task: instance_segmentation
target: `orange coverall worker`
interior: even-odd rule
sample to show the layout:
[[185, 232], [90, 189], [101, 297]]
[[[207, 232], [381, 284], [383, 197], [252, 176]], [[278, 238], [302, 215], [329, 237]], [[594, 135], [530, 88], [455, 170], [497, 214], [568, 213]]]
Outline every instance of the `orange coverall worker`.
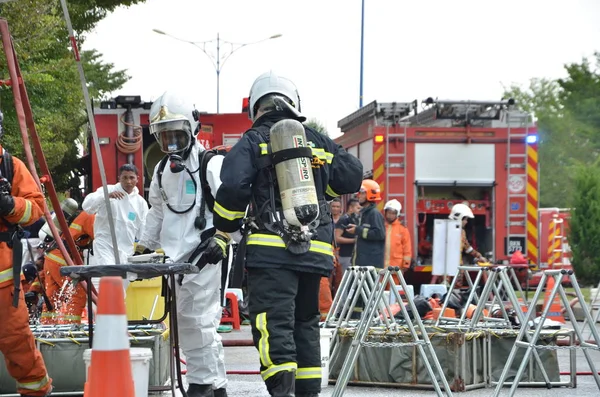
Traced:
[[[45, 305], [41, 318], [42, 324], [55, 324], [59, 322], [66, 324], [77, 324], [81, 323], [81, 316], [86, 304], [86, 294], [81, 284], [77, 284], [74, 289], [69, 277], [61, 276], [60, 271], [60, 267], [68, 265], [59, 249], [57, 248], [45, 254], [44, 268], [46, 293], [53, 306], [54, 311], [49, 311]], [[79, 215], [72, 221], [69, 227], [69, 232], [78, 246], [82, 247], [88, 245], [93, 238], [93, 228], [95, 216], [82, 210]], [[64, 310], [64, 317], [59, 320], [59, 315], [62, 303], [63, 301], [66, 305], [66, 310]], [[66, 282], [68, 286], [64, 288]], [[61, 299], [61, 290], [63, 293]]]
[[[9, 374], [16, 380], [18, 393], [31, 397], [45, 396], [52, 390], [51, 381], [46, 370], [41, 353], [37, 350], [34, 337], [29, 326], [29, 315], [23, 292], [20, 293], [18, 307], [13, 306], [14, 289], [13, 284], [13, 254], [6, 242], [0, 242], [0, 350], [4, 356]], [[42, 217], [45, 203], [43, 196], [31, 174], [23, 162], [13, 156], [13, 174], [11, 194], [14, 201], [14, 208], [4, 215], [0, 215], [5, 222], [0, 222], [0, 233], [8, 230], [6, 223], [25, 226], [33, 223]], [[0, 155], [4, 150], [0, 145]]]
[[384, 268], [391, 266], [396, 267], [400, 267], [403, 271], [407, 270], [410, 266], [412, 255], [411, 239], [408, 229], [402, 225], [397, 218], [393, 223], [386, 223], [386, 234], [384, 260]]

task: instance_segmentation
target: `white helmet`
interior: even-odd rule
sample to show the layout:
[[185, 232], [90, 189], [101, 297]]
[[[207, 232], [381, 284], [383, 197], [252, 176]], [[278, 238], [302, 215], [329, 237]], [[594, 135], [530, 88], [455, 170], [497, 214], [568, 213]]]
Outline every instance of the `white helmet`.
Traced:
[[457, 204], [455, 204], [452, 208], [450, 216], [449, 214], [449, 219], [454, 220], [460, 220], [462, 221], [464, 217], [473, 218], [474, 218], [474, 215], [471, 209], [466, 204], [461, 203]]
[[156, 100], [152, 104], [150, 112], [150, 131], [154, 136], [158, 143], [161, 150], [165, 153], [170, 154], [182, 152], [190, 147], [200, 128], [199, 116], [199, 112], [194, 108], [194, 104], [188, 101], [184, 95], [171, 91], [167, 91]]
[[302, 118], [299, 94], [295, 85], [292, 81], [284, 77], [278, 76], [275, 72], [271, 71], [262, 74], [255, 80], [250, 90], [249, 99], [249, 109], [248, 107], [249, 118], [254, 121], [259, 103], [259, 100], [269, 94], [278, 94], [284, 97], [289, 105], [288, 109], [294, 113], [297, 117]]
[[397, 200], [396, 199], [392, 199], [385, 204], [384, 208], [384, 212], [389, 209], [390, 210], [396, 211], [397, 214], [400, 214], [402, 207], [401, 203]]

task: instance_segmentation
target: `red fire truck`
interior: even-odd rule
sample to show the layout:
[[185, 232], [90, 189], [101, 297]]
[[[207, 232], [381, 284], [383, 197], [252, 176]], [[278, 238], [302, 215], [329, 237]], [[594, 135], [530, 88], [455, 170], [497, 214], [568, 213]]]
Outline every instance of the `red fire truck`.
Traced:
[[[119, 167], [126, 163], [133, 163], [143, 172], [139, 182], [138, 190], [147, 192], [149, 187], [154, 167], [164, 155], [158, 146], [154, 137], [150, 134], [148, 129], [150, 108], [152, 103], [142, 101], [141, 96], [118, 96], [112, 100], [100, 102], [99, 107], [94, 107], [94, 118], [98, 135], [100, 148], [108, 183], [113, 184], [117, 182], [117, 172]], [[220, 145], [233, 145], [251, 125], [247, 112], [247, 98], [244, 98], [241, 112], [216, 114], [201, 113], [201, 130], [198, 135], [198, 139], [204, 147], [209, 148]], [[84, 174], [88, 175], [85, 191], [93, 191], [101, 186], [100, 172], [97, 166], [97, 155], [90, 136], [88, 143], [87, 154], [82, 160]]]
[[537, 130], [528, 113], [518, 110], [513, 99], [494, 102], [474, 101], [445, 101], [428, 98], [419, 106], [417, 101], [385, 103], [372, 102], [339, 121], [338, 126], [343, 133], [336, 141], [361, 160], [366, 172], [364, 176], [378, 182], [382, 189], [383, 200], [379, 205], [381, 210], [387, 200], [397, 199], [403, 206], [403, 221], [411, 233], [417, 265], [413, 274], [418, 284], [430, 279], [434, 218], [447, 218], [453, 205], [467, 201], [476, 218], [467, 225], [468, 240], [480, 252], [495, 262], [509, 261], [511, 253], [521, 250], [531, 263], [539, 266], [546, 253], [541, 251], [538, 197], [539, 187], [538, 181]]

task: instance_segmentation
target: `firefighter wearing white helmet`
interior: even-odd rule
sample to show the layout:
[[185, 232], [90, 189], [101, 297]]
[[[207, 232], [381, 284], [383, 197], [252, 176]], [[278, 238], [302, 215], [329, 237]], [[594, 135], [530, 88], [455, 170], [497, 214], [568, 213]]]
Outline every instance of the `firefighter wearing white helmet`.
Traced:
[[403, 273], [407, 271], [410, 267], [412, 256], [412, 244], [409, 231], [405, 226], [401, 224], [399, 218], [402, 208], [401, 204], [397, 199], [392, 199], [385, 204], [384, 211], [386, 222], [386, 232], [384, 258], [384, 268], [391, 266], [401, 268]]
[[[246, 249], [246, 265], [248, 269], [249, 307], [254, 342], [259, 352], [262, 377], [271, 396], [317, 397], [321, 387], [321, 361], [319, 339], [319, 295], [320, 279], [330, 274], [333, 268], [333, 224], [327, 201], [343, 194], [354, 193], [360, 189], [363, 170], [360, 161], [324, 135], [300, 123], [306, 119], [302, 114], [298, 92], [292, 81], [273, 72], [268, 72], [258, 77], [252, 86], [249, 97], [249, 116], [253, 124], [226, 156], [221, 175], [222, 182], [215, 200], [214, 223], [218, 230], [213, 247], [223, 246], [228, 239], [228, 234], [240, 229], [247, 207], [251, 203], [248, 223], [253, 230], [240, 244], [238, 250]], [[215, 261], [224, 256], [224, 250], [219, 256], [215, 250]]]
[[[150, 208], [146, 221], [146, 227], [135, 253], [146, 253], [160, 248], [176, 263], [186, 262], [196, 264], [203, 255], [202, 250], [214, 233], [212, 212], [208, 211], [201, 217], [202, 190], [199, 173], [200, 153], [205, 150], [196, 138], [200, 125], [199, 115], [192, 101], [187, 101], [184, 95], [168, 90], [152, 104], [150, 115], [150, 130], [166, 157], [155, 167], [149, 193]], [[180, 344], [187, 361], [187, 379], [189, 384], [188, 397], [222, 397], [227, 395], [226, 388], [227, 383], [222, 342], [217, 330], [222, 312], [220, 300], [220, 284], [222, 264], [219, 260], [216, 265], [204, 266], [198, 274], [186, 275], [176, 286]], [[220, 174], [223, 156], [210, 157], [206, 171], [206, 179], [212, 192], [216, 192], [220, 184]]]
[[[474, 215], [472, 211], [467, 204], [461, 203], [454, 205], [449, 216], [449, 219], [462, 221], [462, 228], [461, 235], [462, 233], [461, 244], [461, 253], [470, 254], [476, 261], [481, 262], [485, 261], [481, 253], [475, 250], [470, 244], [467, 238], [465, 228], [469, 218], [474, 220]], [[461, 254], [461, 256], [461, 266], [463, 263]]]

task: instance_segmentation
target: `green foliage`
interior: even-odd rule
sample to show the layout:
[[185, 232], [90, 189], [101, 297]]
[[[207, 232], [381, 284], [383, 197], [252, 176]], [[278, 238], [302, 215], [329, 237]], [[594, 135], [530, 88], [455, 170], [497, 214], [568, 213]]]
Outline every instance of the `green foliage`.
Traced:
[[321, 122], [314, 118], [307, 120], [304, 124], [309, 127], [322, 134], [326, 136], [329, 136], [328, 132], [324, 124], [321, 123]]
[[[567, 207], [571, 204], [573, 188], [573, 167], [580, 165], [589, 165], [596, 161], [600, 152], [600, 78], [599, 70], [592, 69], [588, 60], [584, 59], [581, 64], [564, 65], [568, 77], [558, 80], [532, 79], [528, 87], [510, 86], [505, 93], [505, 97], [513, 97], [522, 109], [533, 112], [537, 119], [539, 139], [540, 188], [540, 207]], [[596, 53], [596, 62], [600, 65], [600, 53]]]
[[584, 286], [595, 286], [600, 280], [600, 224], [600, 169], [596, 166], [581, 166], [576, 169], [574, 180], [574, 189], [573, 206], [574, 210], [571, 215], [569, 241], [572, 251], [572, 262], [579, 283]]
[[[76, 143], [87, 121], [77, 66], [70, 49], [68, 34], [59, 1], [31, 0], [0, 4], [0, 13], [8, 22], [33, 113], [37, 131], [41, 139], [45, 156], [57, 190], [65, 190], [78, 181], [72, 179], [71, 172], [75, 169], [79, 155]], [[100, 54], [94, 50], [81, 52], [81, 57], [91, 97], [98, 100], [107, 93], [119, 89], [129, 78], [124, 71], [114, 70], [113, 64], [103, 62]], [[121, 4], [129, 5], [138, 1], [115, 1], [73, 0], [68, 3], [75, 11], [72, 16], [74, 26], [89, 30], [110, 10]], [[23, 145], [14, 107], [11, 88], [2, 88], [0, 92], [0, 105], [5, 116], [5, 134], [1, 142], [10, 152], [24, 160]], [[0, 56], [0, 75], [7, 79], [8, 73], [5, 58]], [[91, 7], [89, 13], [84, 12], [85, 7]]]

